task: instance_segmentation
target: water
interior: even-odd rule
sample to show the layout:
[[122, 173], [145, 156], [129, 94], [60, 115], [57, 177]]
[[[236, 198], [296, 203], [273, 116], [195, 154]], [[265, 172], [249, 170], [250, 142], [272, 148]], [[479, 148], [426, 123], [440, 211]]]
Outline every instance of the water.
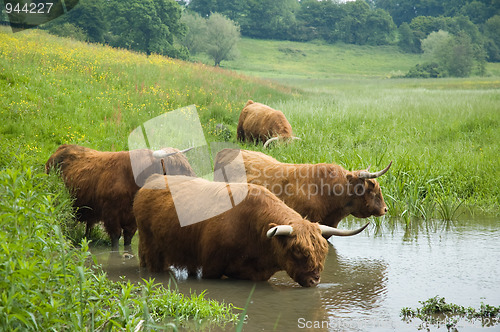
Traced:
[[[402, 321], [400, 315], [401, 307], [420, 308], [419, 302], [438, 295], [445, 298], [446, 302], [478, 308], [481, 303], [500, 306], [500, 269], [499, 265], [500, 249], [500, 223], [495, 218], [451, 223], [439, 221], [415, 224], [413, 228], [408, 228], [402, 223], [383, 222], [383, 226], [377, 228], [373, 224], [370, 229], [356, 236], [346, 238], [336, 237], [330, 239], [331, 245], [320, 283], [316, 288], [302, 288], [283, 272], [276, 273], [268, 282], [257, 282], [248, 310], [248, 320], [244, 331], [272, 330], [276, 326], [277, 331], [309, 330], [328, 331], [416, 331], [423, 322], [417, 318], [410, 322]], [[238, 307], [244, 307], [254, 283], [240, 280], [208, 280], [188, 278], [181, 273], [177, 277], [178, 290], [188, 295], [191, 290], [199, 294], [206, 289], [206, 297], [231, 303]], [[130, 259], [124, 258], [118, 253], [110, 253], [108, 248], [92, 250], [111, 278], [117, 279], [121, 276], [133, 281], [154, 277], [157, 282], [170, 283], [170, 277], [166, 274], [151, 274], [140, 268], [137, 257]], [[473, 323], [461, 318], [456, 327], [458, 331], [500, 331], [500, 325], [482, 328], [480, 322]], [[445, 326], [438, 327], [431, 325], [430, 331], [448, 331]], [[341, 223], [341, 227], [356, 227], [356, 222]]]

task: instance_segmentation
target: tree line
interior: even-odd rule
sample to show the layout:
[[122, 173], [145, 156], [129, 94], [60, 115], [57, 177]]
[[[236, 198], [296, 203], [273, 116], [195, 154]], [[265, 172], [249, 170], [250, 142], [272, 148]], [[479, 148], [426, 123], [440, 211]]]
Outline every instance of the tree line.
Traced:
[[[476, 54], [473, 60], [476, 64], [487, 61], [500, 62], [500, 0], [360, 0], [344, 2], [337, 0], [182, 0], [129, 0], [125, 2], [118, 0], [80, 0], [79, 6], [49, 25], [49, 29], [56, 30], [61, 34], [79, 35], [88, 41], [106, 43], [110, 45], [150, 53], [157, 53], [174, 57], [188, 59], [190, 53], [203, 52], [210, 54], [216, 65], [235, 52], [228, 44], [228, 40], [236, 41], [239, 35], [254, 38], [301, 41], [322, 40], [328, 43], [340, 42], [361, 45], [398, 45], [403, 52], [425, 53], [424, 40], [434, 32], [443, 31], [449, 33], [448, 38], [439, 39], [449, 44], [466, 43], [466, 49]], [[220, 48], [228, 49], [226, 56], [220, 54]], [[223, 38], [227, 32], [229, 37]]]
[[187, 3], [181, 2], [187, 9], [206, 17], [215, 12], [225, 15], [240, 26], [242, 35], [254, 38], [303, 41], [318, 39], [333, 43], [340, 42], [361, 45], [365, 44], [376, 45], [399, 44], [406, 52], [422, 52], [420, 41], [426, 38], [433, 31], [452, 29], [451, 33], [456, 34], [457, 26], [470, 36], [472, 40], [485, 45], [489, 61], [500, 61], [499, 53], [500, 41], [500, 0], [494, 0], [360, 0], [344, 2], [337, 0], [207, 0], [191, 0]]

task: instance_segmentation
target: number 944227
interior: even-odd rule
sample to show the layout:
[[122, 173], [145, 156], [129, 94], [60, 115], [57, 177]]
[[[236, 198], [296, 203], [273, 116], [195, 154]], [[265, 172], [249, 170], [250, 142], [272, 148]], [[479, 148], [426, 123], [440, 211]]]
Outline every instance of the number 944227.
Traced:
[[17, 13], [43, 14], [50, 13], [53, 3], [49, 2], [45, 3], [26, 3], [22, 4], [18, 3], [14, 4], [6, 2], [5, 6], [6, 14]]

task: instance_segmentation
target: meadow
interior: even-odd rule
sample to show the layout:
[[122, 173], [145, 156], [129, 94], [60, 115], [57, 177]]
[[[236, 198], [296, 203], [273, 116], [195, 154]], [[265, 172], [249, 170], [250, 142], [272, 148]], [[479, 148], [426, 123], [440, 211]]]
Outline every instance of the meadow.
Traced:
[[[392, 159], [393, 165], [389, 173], [379, 179], [391, 217], [402, 217], [407, 223], [414, 219], [425, 220], [436, 218], [447, 220], [456, 220], [461, 212], [469, 214], [484, 212], [498, 214], [499, 194], [497, 175], [500, 105], [499, 89], [433, 89], [408, 87], [416, 82], [405, 80], [364, 81], [347, 82], [340, 80], [326, 92], [309, 91], [310, 97], [306, 100], [291, 99], [272, 105], [283, 110], [293, 125], [295, 133], [304, 139], [289, 146], [273, 149], [270, 153], [282, 161], [306, 163], [329, 162], [337, 163], [348, 169], [363, 169], [371, 164], [373, 169], [383, 169]], [[448, 83], [459, 83], [453, 80]]]
[[[249, 98], [284, 111], [301, 140], [289, 145], [278, 145], [265, 152], [284, 162], [306, 163], [335, 162], [348, 169], [381, 168], [393, 160], [391, 170], [379, 180], [389, 209], [388, 217], [375, 219], [377, 223], [403, 220], [407, 222], [436, 219], [456, 220], [460, 212], [498, 214], [500, 203], [498, 160], [499, 153], [500, 83], [498, 65], [488, 65], [490, 76], [464, 79], [416, 80], [386, 78], [406, 70], [418, 60], [417, 56], [395, 53], [394, 49], [280, 42], [242, 40], [239, 59], [224, 63], [225, 69], [93, 45], [51, 36], [41, 31], [28, 31], [16, 34], [0, 29], [0, 190], [1, 202], [0, 301], [1, 329], [43, 330], [48, 329], [133, 330], [140, 325], [153, 326], [166, 320], [181, 325], [183, 320], [213, 320], [217, 324], [236, 320], [239, 311], [229, 305], [206, 300], [200, 295], [193, 294], [191, 299], [178, 299], [176, 293], [147, 281], [139, 285], [109, 282], [102, 270], [89, 268], [88, 243], [71, 238], [82, 247], [75, 249], [67, 237], [73, 221], [70, 198], [57, 177], [44, 175], [44, 163], [59, 144], [79, 144], [99, 150], [128, 150], [127, 139], [131, 130], [153, 117], [186, 105], [196, 104], [207, 141], [228, 140], [236, 143], [235, 131], [240, 110]], [[214, 130], [217, 123], [224, 123], [233, 135], [222, 136]], [[346, 59], [335, 62], [335, 56], [343, 47]], [[263, 151], [261, 147], [245, 144], [244, 148]]]

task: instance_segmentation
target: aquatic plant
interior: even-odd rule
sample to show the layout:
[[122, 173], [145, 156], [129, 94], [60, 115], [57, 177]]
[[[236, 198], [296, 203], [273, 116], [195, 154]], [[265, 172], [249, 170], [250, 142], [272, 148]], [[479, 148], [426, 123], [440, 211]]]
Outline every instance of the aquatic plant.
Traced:
[[444, 325], [449, 329], [454, 328], [457, 324], [460, 318], [464, 318], [470, 321], [480, 320], [482, 326], [492, 326], [500, 323], [500, 306], [492, 306], [487, 304], [481, 303], [480, 308], [476, 309], [446, 302], [444, 297], [436, 296], [424, 301], [418, 301], [422, 306], [419, 308], [414, 309], [407, 307], [402, 308], [400, 316], [406, 321], [410, 321], [414, 318], [419, 318], [423, 322], [420, 326], [426, 326], [429, 324], [438, 325]]

